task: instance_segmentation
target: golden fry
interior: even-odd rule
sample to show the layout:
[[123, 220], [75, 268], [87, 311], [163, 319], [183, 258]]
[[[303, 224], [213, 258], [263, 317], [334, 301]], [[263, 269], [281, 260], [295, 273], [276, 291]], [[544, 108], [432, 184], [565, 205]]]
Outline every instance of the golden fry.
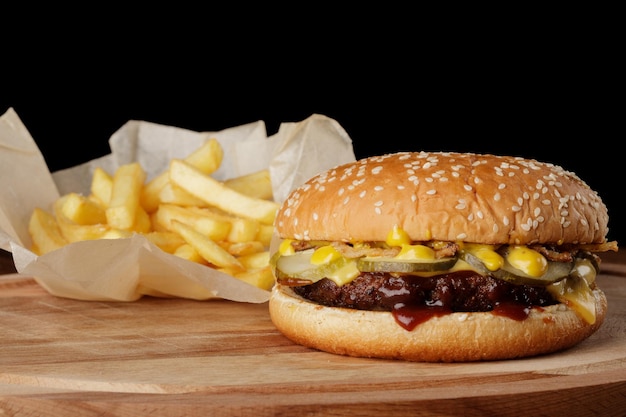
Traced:
[[28, 229], [38, 254], [42, 255], [62, 247], [69, 243], [63, 236], [54, 216], [43, 209], [35, 208], [30, 218]]
[[77, 193], [69, 193], [64, 198], [61, 210], [65, 217], [77, 224], [84, 225], [105, 224], [107, 221], [105, 211], [102, 206], [95, 202], [94, 200]]
[[119, 167], [114, 175], [111, 193], [111, 198], [106, 212], [107, 222], [111, 227], [126, 230], [130, 229], [135, 225], [140, 199], [141, 192], [146, 175], [143, 169], [139, 163], [135, 162]]
[[[148, 213], [151, 213], [157, 209], [160, 202], [166, 202], [178, 204], [176, 198], [182, 198], [176, 194], [176, 190], [163, 190], [168, 187], [169, 182], [168, 173], [163, 172], [147, 183], [142, 192], [141, 197], [141, 204]], [[217, 170], [221, 164], [223, 157], [223, 150], [220, 144], [215, 138], [211, 138], [203, 143], [203, 145], [183, 160], [208, 175]], [[180, 205], [195, 205], [192, 201], [191, 203]]]
[[187, 243], [185, 243], [178, 247], [173, 253], [174, 255], [192, 262], [208, 265], [208, 263], [198, 252], [194, 247]]
[[158, 209], [154, 218], [156, 222], [166, 230], [174, 230], [172, 223], [173, 220], [179, 221], [192, 227], [198, 232], [207, 236], [213, 240], [223, 240], [227, 238], [231, 228], [231, 223], [224, 219], [220, 219], [204, 215], [200, 212], [190, 210], [184, 207], [168, 204], [161, 204]]
[[259, 288], [270, 291], [273, 286], [275, 281], [270, 266], [263, 267], [265, 268], [254, 270], [248, 270], [240, 273], [236, 273], [234, 276], [239, 279]]
[[278, 206], [276, 202], [254, 198], [247, 196], [227, 187], [222, 183], [203, 173], [181, 160], [171, 160], [169, 172], [171, 182], [211, 205], [241, 217], [254, 219], [264, 224], [272, 224], [277, 212]]
[[111, 193], [113, 182], [113, 178], [105, 171], [99, 167], [94, 170], [92, 177], [91, 188], [91, 195], [95, 197], [104, 207], [108, 206], [111, 198]]
[[178, 233], [167, 231], [153, 231], [145, 234], [146, 238], [158, 247], [165, 252], [173, 254], [180, 246], [187, 243], [182, 238]]
[[273, 198], [273, 194], [269, 171], [270, 170], [262, 170], [253, 173], [226, 180], [224, 184], [228, 187], [248, 196], [256, 198], [270, 200]]
[[229, 268], [236, 270], [242, 271], [243, 267], [237, 259], [208, 237], [196, 231], [191, 227], [177, 220], [172, 220], [172, 226], [174, 231], [181, 235], [182, 238], [190, 245], [209, 263], [218, 267]]

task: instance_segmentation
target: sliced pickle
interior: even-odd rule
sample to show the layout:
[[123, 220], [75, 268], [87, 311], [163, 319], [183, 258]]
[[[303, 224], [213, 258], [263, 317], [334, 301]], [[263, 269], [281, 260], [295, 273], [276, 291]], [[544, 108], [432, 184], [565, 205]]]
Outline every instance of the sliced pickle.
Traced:
[[374, 258], [374, 257], [360, 258], [357, 262], [357, 268], [363, 272], [392, 272], [401, 273], [424, 272], [430, 272], [447, 270], [453, 267], [457, 263], [457, 258], [445, 258], [433, 260], [410, 260], [385, 257]]
[[311, 263], [311, 257], [315, 249], [304, 250], [306, 251], [297, 252], [293, 255], [281, 256], [277, 253], [270, 262], [274, 269], [277, 280], [291, 283], [293, 285], [304, 285], [316, 282], [332, 274], [347, 264], [350, 261], [344, 257], [340, 257], [330, 262], [317, 265]]
[[548, 262], [546, 272], [542, 275], [538, 277], [529, 275], [511, 265], [505, 260], [503, 267], [495, 271], [489, 271], [480, 260], [479, 258], [468, 252], [461, 251], [460, 256], [462, 259], [473, 267], [479, 272], [486, 275], [488, 274], [496, 278], [519, 285], [542, 286], [546, 286], [563, 279], [569, 275], [574, 265], [574, 262]]
[[570, 262], [548, 262], [546, 273], [538, 277], [528, 275], [518, 269], [513, 267], [506, 261], [504, 265], [500, 270], [491, 273], [497, 278], [517, 284], [536, 286], [546, 286], [561, 280], [567, 277], [572, 269], [574, 263]]

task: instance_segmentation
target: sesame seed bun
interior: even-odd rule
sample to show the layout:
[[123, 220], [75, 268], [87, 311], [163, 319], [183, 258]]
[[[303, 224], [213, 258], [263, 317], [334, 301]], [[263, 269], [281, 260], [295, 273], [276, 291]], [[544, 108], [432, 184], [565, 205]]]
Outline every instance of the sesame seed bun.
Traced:
[[595, 191], [573, 173], [555, 165], [517, 157], [458, 153], [436, 153], [414, 152], [371, 157], [337, 167], [315, 176], [293, 192], [277, 214], [275, 225], [280, 237], [302, 240], [357, 241], [384, 241], [394, 225], [398, 225], [415, 241], [461, 241], [491, 244], [571, 243], [578, 244], [604, 242], [608, 231], [608, 210]]
[[606, 315], [607, 305], [605, 294], [599, 289], [594, 290], [597, 319], [593, 325], [587, 324], [572, 310], [561, 304], [532, 309], [527, 319], [519, 321], [485, 312], [455, 313], [432, 318], [409, 332], [396, 324], [390, 312], [359, 310], [321, 306], [299, 297], [288, 287], [277, 285], [272, 292], [269, 305], [271, 318], [278, 329], [291, 340], [301, 345], [332, 353], [351, 356], [429, 362], [460, 362], [511, 359], [555, 352], [574, 346], [594, 333], [601, 325]]

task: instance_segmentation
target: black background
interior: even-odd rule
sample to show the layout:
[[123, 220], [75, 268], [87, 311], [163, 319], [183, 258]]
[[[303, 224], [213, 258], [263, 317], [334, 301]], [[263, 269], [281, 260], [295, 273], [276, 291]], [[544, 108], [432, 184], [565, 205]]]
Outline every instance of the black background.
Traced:
[[52, 172], [110, 153], [108, 137], [130, 119], [143, 120], [200, 131], [213, 131], [263, 119], [271, 136], [282, 122], [301, 121], [316, 112], [336, 119], [352, 138], [356, 157], [403, 150], [460, 151], [518, 155], [557, 164], [576, 173], [601, 195], [609, 209], [610, 240], [626, 240], [626, 222], [620, 205], [625, 178], [620, 144], [624, 138], [621, 82], [622, 64], [612, 47], [604, 41], [613, 34], [606, 27], [601, 34], [579, 27], [566, 38], [559, 35], [529, 43], [524, 34], [495, 42], [493, 33], [482, 32], [475, 36], [459, 33], [449, 42], [433, 44], [436, 33], [424, 38], [410, 28], [389, 38], [316, 38], [285, 45], [289, 34], [283, 33], [281, 44], [247, 38], [245, 43], [219, 47], [206, 32], [203, 45], [190, 48], [162, 36], [149, 44], [132, 42], [111, 45], [95, 44], [92, 38], [80, 49], [65, 50], [52, 43], [19, 49], [14, 57], [1, 65], [0, 113], [12, 106], [39, 146]]

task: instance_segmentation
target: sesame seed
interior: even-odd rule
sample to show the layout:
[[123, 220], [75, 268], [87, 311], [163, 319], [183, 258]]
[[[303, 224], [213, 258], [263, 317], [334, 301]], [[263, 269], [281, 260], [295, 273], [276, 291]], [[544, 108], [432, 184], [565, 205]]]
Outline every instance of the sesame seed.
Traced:
[[430, 189], [432, 190], [428, 190], [426, 193], [426, 194], [431, 195], [437, 194], [435, 193], [438, 192], [434, 189]]

